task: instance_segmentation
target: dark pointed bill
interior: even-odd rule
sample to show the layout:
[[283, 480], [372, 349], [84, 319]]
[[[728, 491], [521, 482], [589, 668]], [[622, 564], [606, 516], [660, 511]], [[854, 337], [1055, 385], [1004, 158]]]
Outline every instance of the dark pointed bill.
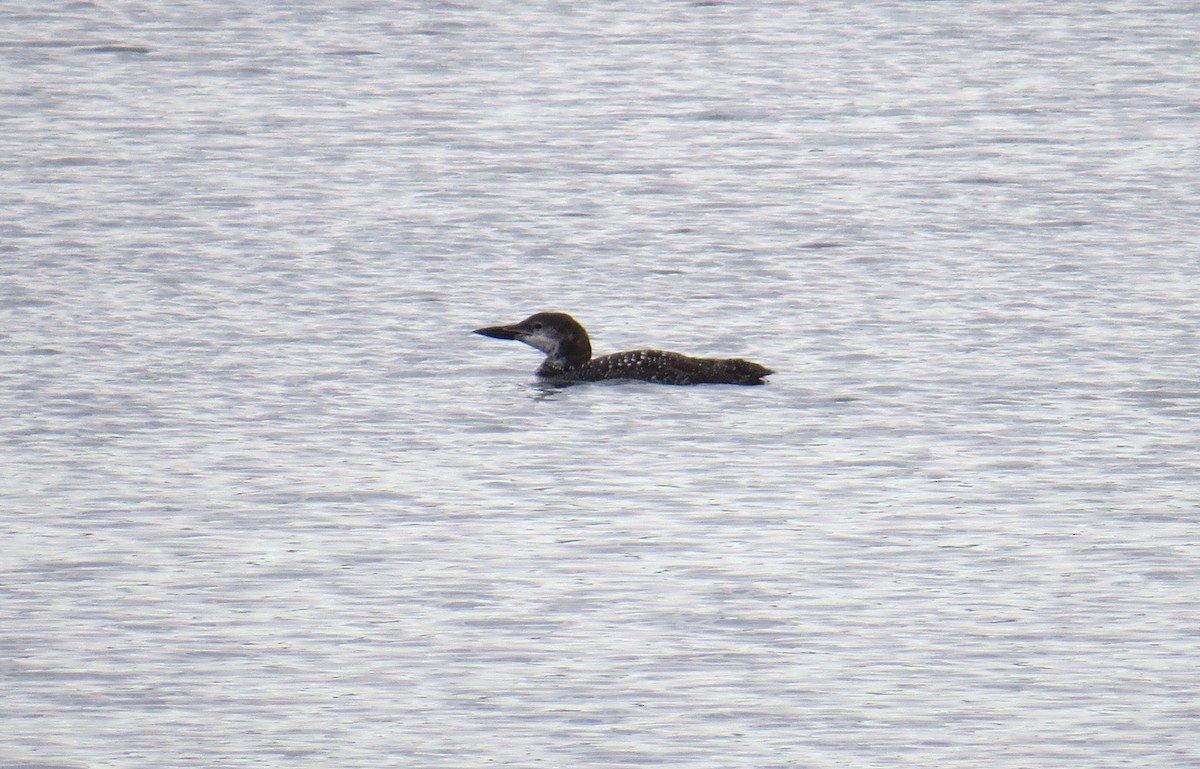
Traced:
[[474, 333], [493, 338], [510, 340], [518, 338], [518, 332], [511, 326], [497, 326], [478, 329], [474, 330]]

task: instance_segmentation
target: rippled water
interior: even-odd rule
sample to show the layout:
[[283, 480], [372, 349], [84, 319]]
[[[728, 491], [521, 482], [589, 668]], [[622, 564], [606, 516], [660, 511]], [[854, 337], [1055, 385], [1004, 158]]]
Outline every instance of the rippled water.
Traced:
[[[0, 468], [1, 765], [28, 767], [247, 766], [1200, 767], [1197, 362], [1200, 316], [1200, 93], [1195, 9], [1184, 3], [541, 4], [219, 3], [118, 3], [0, 8]], [[600, 353], [645, 346], [756, 359], [778, 371], [768, 386], [676, 388], [621, 382], [547, 391], [531, 381], [538, 353], [468, 332], [552, 308], [577, 315]]]

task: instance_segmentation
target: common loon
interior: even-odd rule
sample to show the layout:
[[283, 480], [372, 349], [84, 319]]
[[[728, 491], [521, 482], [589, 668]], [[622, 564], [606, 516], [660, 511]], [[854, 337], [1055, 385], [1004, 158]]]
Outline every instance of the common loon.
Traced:
[[618, 379], [638, 380], [675, 385], [710, 383], [749, 385], [765, 384], [762, 378], [774, 372], [756, 363], [740, 359], [695, 358], [676, 353], [657, 350], [639, 350], [612, 354], [593, 358], [589, 337], [583, 326], [567, 313], [541, 312], [515, 324], [477, 329], [474, 333], [493, 338], [521, 341], [545, 353], [547, 357], [535, 373], [539, 378], [557, 384]]

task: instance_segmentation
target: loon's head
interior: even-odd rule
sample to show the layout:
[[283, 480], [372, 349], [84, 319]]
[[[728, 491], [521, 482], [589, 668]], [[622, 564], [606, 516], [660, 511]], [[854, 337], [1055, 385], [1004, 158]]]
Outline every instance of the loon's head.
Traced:
[[574, 366], [587, 362], [591, 357], [591, 347], [589, 338], [584, 328], [571, 315], [555, 312], [544, 312], [535, 314], [516, 324], [476, 329], [474, 333], [497, 339], [516, 339], [545, 353], [549, 362], [559, 366]]

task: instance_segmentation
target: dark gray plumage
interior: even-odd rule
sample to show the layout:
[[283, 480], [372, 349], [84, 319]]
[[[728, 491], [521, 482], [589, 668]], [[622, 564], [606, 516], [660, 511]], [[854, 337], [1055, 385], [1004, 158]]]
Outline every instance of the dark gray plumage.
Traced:
[[539, 378], [558, 384], [616, 379], [629, 379], [676, 385], [711, 383], [750, 385], [764, 384], [763, 378], [773, 371], [759, 364], [741, 359], [694, 358], [677, 353], [657, 350], [640, 350], [618, 353], [592, 358], [590, 341], [586, 331], [574, 318], [564, 313], [542, 312], [515, 324], [477, 329], [474, 333], [498, 339], [515, 339], [542, 351], [548, 356], [536, 372]]

